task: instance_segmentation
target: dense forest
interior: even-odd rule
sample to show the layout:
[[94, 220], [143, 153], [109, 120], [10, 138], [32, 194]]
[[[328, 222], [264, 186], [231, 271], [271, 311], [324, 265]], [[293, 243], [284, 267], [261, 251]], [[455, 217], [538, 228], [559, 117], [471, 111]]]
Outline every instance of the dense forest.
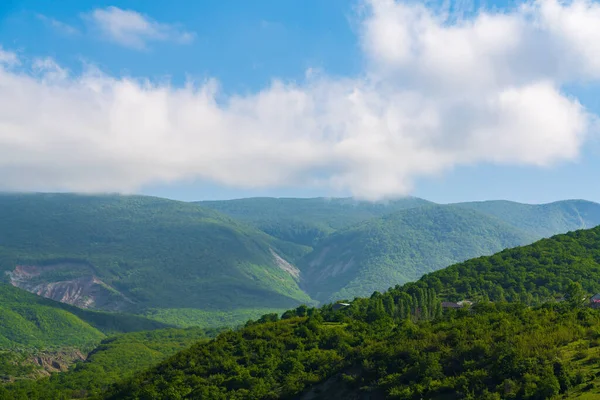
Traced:
[[506, 202], [465, 203], [454, 205], [437, 205], [425, 200], [411, 197], [387, 202], [371, 203], [348, 199], [280, 199], [264, 198], [192, 203], [142, 196], [51, 194], [0, 194], [0, 280], [37, 294], [88, 309], [133, 313], [176, 326], [234, 326], [268, 312], [281, 312], [305, 303], [309, 305], [357, 296], [368, 296], [372, 292], [417, 279], [423, 274], [472, 257], [491, 254], [505, 248], [529, 243], [544, 235], [597, 224], [600, 220], [600, 204], [581, 201], [568, 201], [542, 205], [528, 205]]
[[499, 220], [476, 211], [455, 207], [435, 205], [400, 211], [370, 220], [335, 233], [321, 241], [312, 252], [299, 261], [303, 279], [303, 287], [314, 299], [325, 301], [369, 295], [374, 291], [389, 287], [391, 283], [403, 283], [416, 280], [424, 274], [479, 255], [489, 255], [506, 248], [533, 242], [535, 237]]
[[[239, 329], [221, 332], [212, 340], [203, 340], [154, 366], [153, 362], [172, 354], [177, 346], [171, 346], [168, 331], [126, 334], [111, 354], [111, 341], [106, 341], [85, 361], [67, 373], [54, 375], [44, 381], [22, 381], [1, 387], [0, 394], [6, 398], [25, 399], [74, 398], [78, 389], [82, 397], [116, 399], [273, 399], [278, 398], [301, 399], [526, 399], [593, 398], [600, 395], [600, 310], [589, 307], [588, 299], [600, 281], [600, 227], [558, 236], [496, 254], [467, 261], [427, 275], [417, 282], [395, 287], [383, 293], [375, 292], [368, 298], [356, 298], [347, 304], [330, 304], [317, 308], [303, 305], [282, 314], [269, 313]], [[461, 308], [444, 307], [444, 300], [472, 299]], [[142, 342], [141, 348], [168, 348], [155, 358], [135, 347]], [[176, 333], [175, 342], [190, 344], [194, 334]], [[92, 373], [98, 365], [104, 365], [105, 373]], [[138, 355], [146, 361], [131, 365]]]
[[3, 390], [0, 385], [0, 399], [64, 399], [101, 397], [103, 392], [113, 384], [131, 376], [148, 368], [195, 343], [200, 343], [215, 335], [219, 330], [206, 330], [198, 328], [180, 329], [169, 328], [150, 331], [121, 334], [104, 339], [88, 356], [86, 360], [78, 362], [66, 372], [58, 373], [36, 380], [22, 379], [5, 387], [9, 390]]
[[[181, 312], [189, 313], [194, 309], [217, 313], [239, 309], [278, 307], [282, 310], [311, 300], [298, 286], [297, 279], [278, 265], [278, 256], [285, 262], [306, 253], [302, 247], [292, 243], [286, 243], [217, 212], [194, 204], [142, 196], [83, 196], [68, 194], [37, 194], [7, 195], [0, 196], [0, 279], [10, 280], [28, 290], [53, 294], [54, 288], [68, 285], [86, 288], [87, 282], [93, 282], [85, 301], [92, 299], [91, 308], [158, 315], [176, 320]], [[18, 271], [14, 270], [18, 266], [24, 266]]]

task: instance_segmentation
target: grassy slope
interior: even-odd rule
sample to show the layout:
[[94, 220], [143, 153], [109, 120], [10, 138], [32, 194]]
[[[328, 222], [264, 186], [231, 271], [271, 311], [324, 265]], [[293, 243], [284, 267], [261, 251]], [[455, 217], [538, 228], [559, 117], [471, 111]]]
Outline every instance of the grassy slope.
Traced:
[[334, 234], [322, 241], [301, 263], [305, 288], [315, 299], [322, 300], [349, 298], [368, 295], [376, 290], [384, 290], [393, 285], [417, 279], [423, 274], [478, 255], [491, 254], [502, 249], [533, 241], [533, 237], [499, 220], [474, 211], [447, 206], [429, 206], [399, 212], [362, 223]]
[[198, 328], [182, 329], [171, 328], [151, 331], [122, 334], [105, 339], [91, 352], [85, 362], [80, 362], [64, 373], [55, 374], [50, 377], [35, 381], [21, 381], [8, 387], [11, 399], [20, 399], [78, 398], [96, 396], [112, 384], [127, 378], [152, 366], [195, 343], [206, 341], [209, 335], [216, 333]]
[[135, 302], [132, 311], [140, 312], [150, 308], [198, 308], [209, 310], [280, 306], [288, 307], [310, 299], [299, 289], [295, 279], [275, 265], [270, 249], [289, 259], [303, 254], [304, 250], [297, 246], [279, 241], [216, 212], [193, 204], [140, 196], [82, 196], [66, 194], [41, 194], [37, 195], [0, 195], [0, 267], [8, 271], [18, 265], [37, 264], [64, 259], [86, 261], [94, 266], [96, 275]]
[[399, 210], [418, 207], [433, 203], [419, 198], [410, 197], [385, 203], [374, 203], [357, 201], [350, 198], [336, 198], [332, 199], [320, 198], [255, 198], [221, 201], [206, 201], [198, 203], [206, 207], [214, 209], [238, 219], [252, 224], [272, 236], [288, 241], [308, 246], [312, 246], [329, 234], [335, 231], [366, 220]]
[[168, 326], [162, 323], [131, 315], [106, 313], [83, 310], [64, 304], [45, 299], [5, 284], [0, 284], [0, 349], [46, 349], [67, 347], [88, 348], [98, 342], [106, 334], [163, 328]]
[[461, 203], [455, 204], [457, 206], [471, 209], [494, 216], [518, 228], [534, 234], [540, 238], [579, 229], [591, 228], [600, 224], [600, 204], [582, 200], [568, 200], [538, 205], [523, 204], [507, 201], [492, 201]]

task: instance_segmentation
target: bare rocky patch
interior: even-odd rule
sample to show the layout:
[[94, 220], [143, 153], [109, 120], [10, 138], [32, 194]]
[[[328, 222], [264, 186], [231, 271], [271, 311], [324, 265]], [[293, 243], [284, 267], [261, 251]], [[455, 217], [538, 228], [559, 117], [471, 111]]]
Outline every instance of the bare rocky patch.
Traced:
[[272, 255], [277, 266], [281, 269], [287, 272], [296, 279], [300, 279], [300, 270], [296, 267], [279, 256], [276, 252], [271, 249], [270, 250], [270, 251]]
[[92, 267], [86, 264], [68, 263], [57, 264], [40, 266], [32, 265], [20, 265], [8, 274], [12, 285], [43, 297], [82, 308], [115, 311], [123, 310], [134, 303], [121, 293], [95, 276]]

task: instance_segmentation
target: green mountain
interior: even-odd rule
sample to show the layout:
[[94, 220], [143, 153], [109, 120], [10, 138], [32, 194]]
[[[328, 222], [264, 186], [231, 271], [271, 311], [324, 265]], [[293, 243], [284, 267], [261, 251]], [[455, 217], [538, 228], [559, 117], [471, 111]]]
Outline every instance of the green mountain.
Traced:
[[600, 224], [600, 204], [582, 200], [567, 200], [538, 205], [524, 204], [507, 201], [493, 201], [458, 203], [454, 205], [467, 208], [494, 216], [518, 228], [534, 234], [539, 237], [548, 237], [560, 233], [564, 233], [574, 230], [592, 228]]
[[207, 201], [199, 202], [202, 206], [210, 208], [251, 224], [272, 236], [291, 242], [307, 246], [313, 246], [320, 240], [337, 230], [365, 221], [369, 219], [404, 209], [414, 208], [434, 203], [419, 198], [408, 197], [402, 199], [386, 202], [366, 202], [348, 198], [251, 198], [221, 201]]
[[446, 298], [453, 300], [468, 298], [489, 299], [495, 301], [519, 301], [530, 303], [549, 300], [557, 296], [563, 296], [572, 282], [579, 282], [587, 293], [600, 293], [600, 226], [589, 230], [580, 230], [542, 240], [528, 246], [505, 250], [490, 257], [479, 257], [424, 276], [417, 282], [406, 285], [407, 287], [430, 288], [435, 290]]
[[[383, 294], [375, 293], [369, 298], [360, 298], [341, 308], [328, 305], [319, 309], [299, 307], [281, 316], [267, 315], [257, 322], [249, 322], [244, 329], [222, 333], [215, 340], [197, 344], [153, 368], [121, 383], [106, 394], [107, 399], [193, 398], [227, 399], [266, 398], [323, 399], [529, 399], [590, 399], [600, 397], [600, 309], [589, 308], [584, 297], [596, 291], [600, 280], [600, 228], [558, 236], [494, 255], [467, 261], [427, 275], [417, 282], [394, 288]], [[480, 298], [471, 308], [442, 310], [440, 301], [470, 295]], [[526, 290], [510, 298], [497, 290], [521, 286]], [[521, 302], [507, 303], [501, 300], [522, 300], [522, 293], [531, 302], [532, 308]], [[558, 303], [552, 299], [563, 295], [566, 300]], [[486, 298], [499, 300], [491, 304]]]
[[436, 270], [450, 264], [480, 255], [488, 255], [508, 247], [527, 244], [541, 238], [576, 229], [587, 228], [600, 224], [600, 204], [579, 200], [572, 200], [540, 205], [532, 205], [503, 201], [475, 202], [433, 206], [432, 202], [412, 197], [386, 203], [369, 203], [348, 199], [325, 199], [257, 198], [222, 201], [200, 202], [203, 206], [212, 208], [253, 225], [263, 231], [280, 239], [314, 247], [298, 264], [302, 271], [302, 288], [319, 301], [368, 295], [375, 290], [384, 290], [391, 285], [418, 279], [424, 273]]
[[215, 211], [194, 204], [140, 196], [84, 196], [68, 194], [34, 194], [12, 195], [0, 195], [0, 272], [4, 271], [2, 278], [16, 286], [52, 299], [87, 308], [138, 313], [153, 313], [161, 315], [176, 315], [181, 310], [199, 309], [219, 312], [225, 310], [264, 308], [286, 308], [311, 300], [298, 286], [298, 272], [290, 262], [307, 252], [302, 247], [278, 240]]
[[40, 297], [6, 284], [0, 284], [0, 383], [23, 377], [38, 377], [48, 371], [62, 370], [74, 361], [83, 357], [85, 353], [93, 349], [107, 335], [118, 333], [166, 328], [165, 324], [138, 316], [123, 314], [118, 314], [86, 310]]
[[491, 254], [505, 248], [533, 242], [534, 236], [513, 227], [493, 217], [474, 211], [456, 207], [435, 205], [405, 210], [370, 220], [335, 233], [321, 241], [299, 264], [302, 271], [303, 287], [313, 298], [323, 301], [352, 298], [356, 296], [366, 296], [377, 290], [384, 290], [393, 285], [415, 280], [424, 274], [475, 256]]
[[85, 348], [97, 344], [106, 334], [163, 328], [167, 325], [138, 316], [123, 314], [118, 314], [85, 310], [37, 296], [5, 284], [0, 284], [0, 350], [13, 349], [57, 349], [65, 347]]
[[[51, 376], [36, 380], [20, 380], [6, 386], [5, 396], [0, 398], [21, 399], [27, 400], [36, 399], [59, 399], [88, 398], [98, 396], [111, 385], [157, 364], [179, 351], [186, 349], [193, 344], [207, 341], [209, 336], [213, 336], [218, 332], [208, 331], [198, 328], [178, 329], [171, 328], [149, 331], [121, 334], [104, 339], [87, 357], [84, 361], [80, 361], [66, 372], [52, 374]], [[0, 386], [0, 396], [3, 390]]]

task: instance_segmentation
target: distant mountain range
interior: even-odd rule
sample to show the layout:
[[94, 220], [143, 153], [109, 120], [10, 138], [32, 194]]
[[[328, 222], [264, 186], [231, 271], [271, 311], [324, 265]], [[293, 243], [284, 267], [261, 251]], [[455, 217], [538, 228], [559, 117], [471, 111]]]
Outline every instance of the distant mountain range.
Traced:
[[417, 279], [424, 274], [473, 257], [492, 254], [505, 248], [528, 244], [538, 239], [574, 230], [594, 227], [600, 224], [600, 204], [581, 200], [570, 200], [538, 205], [532, 205], [506, 201], [471, 202], [443, 205], [413, 197], [393, 201], [376, 203], [360, 202], [350, 198], [338, 199], [287, 199], [257, 198], [223, 201], [199, 202], [201, 206], [209, 207], [246, 222], [271, 235], [300, 244], [311, 245], [312, 251], [298, 261], [302, 287], [314, 300], [330, 301], [370, 295], [375, 290], [384, 290], [393, 285]]
[[413, 197], [382, 203], [363, 202], [352, 199], [283, 199], [263, 198], [189, 203], [144, 196], [89, 196], [69, 194], [5, 194], [0, 196], [0, 270], [4, 282], [54, 300], [89, 309], [133, 313], [176, 325], [208, 325], [231, 324], [274, 310], [282, 310], [302, 303], [311, 304], [368, 295], [418, 278], [424, 274], [472, 257], [491, 254], [506, 248], [530, 243], [545, 236], [600, 225], [600, 204], [577, 200], [538, 205], [498, 201], [441, 205]]
[[[141, 196], [0, 195], [0, 269], [4, 282], [0, 284], [0, 398], [38, 399], [87, 397], [134, 398], [184, 397], [237, 398], [253, 397], [352, 398], [358, 393], [426, 398], [467, 389], [478, 398], [510, 390], [512, 398], [544, 398], [569, 390], [600, 395], [595, 386], [600, 369], [584, 377], [596, 356], [598, 315], [580, 300], [600, 290], [600, 227], [579, 230], [600, 224], [600, 205], [577, 199], [537, 206], [501, 201], [439, 205], [413, 197], [388, 203], [363, 203], [348, 199], [251, 199], [228, 202], [188, 203]], [[240, 330], [225, 332], [209, 343], [205, 338], [217, 333], [198, 329], [173, 329], [170, 325], [232, 326], [263, 315]], [[457, 302], [464, 299], [475, 301], [475, 312], [444, 313], [442, 301]], [[71, 362], [88, 358], [69, 371], [34, 382], [25, 379], [65, 370]], [[310, 306], [347, 298], [341, 310], [327, 304], [318, 310]], [[526, 245], [555, 230], [575, 231]], [[443, 387], [422, 370], [424, 365], [444, 381]]]
[[[491, 256], [477, 258], [428, 274], [416, 282], [354, 300], [340, 308], [327, 305], [317, 309], [296, 308], [281, 315], [267, 315], [260, 321], [248, 323], [243, 329], [222, 334], [212, 341], [197, 344], [154, 367], [116, 385], [107, 392], [106, 399], [126, 399], [179, 397], [222, 399], [241, 398], [275, 398], [352, 400], [375, 399], [589, 399], [600, 398], [600, 378], [598, 340], [600, 313], [586, 297], [600, 290], [600, 227], [556, 236], [530, 245], [506, 250]], [[456, 299], [472, 299], [473, 303], [465, 308], [442, 308]], [[446, 211], [431, 208], [422, 214], [441, 220]], [[469, 218], [472, 213], [449, 213]]]

